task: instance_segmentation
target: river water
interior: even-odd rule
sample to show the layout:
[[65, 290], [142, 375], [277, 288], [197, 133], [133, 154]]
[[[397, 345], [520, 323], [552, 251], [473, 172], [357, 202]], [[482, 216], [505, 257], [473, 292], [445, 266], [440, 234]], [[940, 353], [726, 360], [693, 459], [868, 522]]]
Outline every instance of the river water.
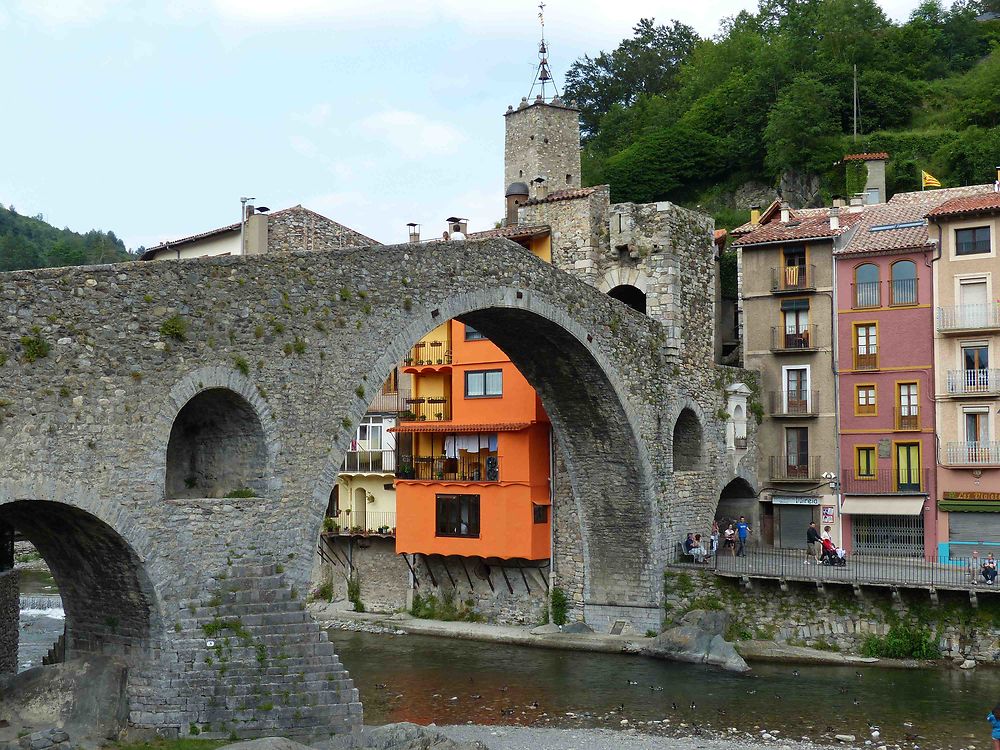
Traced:
[[19, 672], [40, 665], [44, 656], [63, 632], [65, 619], [61, 598], [51, 574], [46, 571], [20, 570], [20, 629], [18, 654]]
[[[368, 725], [402, 721], [445, 724], [465, 723], [584, 727], [621, 727], [624, 720], [644, 731], [687, 734], [707, 730], [731, 733], [730, 728], [758, 736], [765, 729], [781, 737], [834, 743], [833, 734], [855, 734], [859, 743], [899, 745], [906, 748], [990, 748], [990, 733], [985, 717], [1000, 696], [1000, 670], [983, 668], [969, 671], [942, 668], [913, 670], [757, 664], [751, 674], [738, 675], [711, 668], [622, 655], [552, 650], [420, 636], [378, 635], [332, 630], [329, 635], [360, 691]], [[872, 742], [873, 725], [880, 734]]]

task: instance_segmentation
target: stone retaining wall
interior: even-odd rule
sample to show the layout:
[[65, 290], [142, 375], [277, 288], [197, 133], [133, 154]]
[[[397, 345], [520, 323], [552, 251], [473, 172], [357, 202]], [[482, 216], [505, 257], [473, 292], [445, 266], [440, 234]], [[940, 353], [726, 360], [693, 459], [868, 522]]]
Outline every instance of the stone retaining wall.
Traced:
[[18, 668], [19, 622], [20, 607], [19, 588], [19, 575], [17, 570], [11, 570], [0, 573], [0, 673], [16, 673]]

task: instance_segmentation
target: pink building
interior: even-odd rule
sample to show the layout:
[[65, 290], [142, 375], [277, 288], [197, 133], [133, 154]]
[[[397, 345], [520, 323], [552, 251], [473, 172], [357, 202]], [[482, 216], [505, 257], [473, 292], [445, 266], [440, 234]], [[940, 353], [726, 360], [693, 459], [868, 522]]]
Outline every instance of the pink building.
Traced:
[[887, 204], [868, 206], [849, 241], [834, 253], [837, 298], [840, 480], [841, 491], [840, 536], [846, 549], [857, 554], [935, 558], [937, 541], [933, 289], [932, 257], [935, 249], [928, 236], [925, 201], [912, 194], [899, 194]]

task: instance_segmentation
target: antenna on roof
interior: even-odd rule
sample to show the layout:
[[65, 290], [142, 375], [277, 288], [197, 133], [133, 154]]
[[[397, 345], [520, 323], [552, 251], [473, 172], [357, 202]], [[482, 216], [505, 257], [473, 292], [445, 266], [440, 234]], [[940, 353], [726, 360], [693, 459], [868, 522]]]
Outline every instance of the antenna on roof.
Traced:
[[[559, 97], [559, 92], [550, 70], [548, 60], [548, 49], [544, 34], [544, 12], [545, 4], [543, 0], [538, 6], [539, 10], [538, 17], [541, 29], [540, 43], [538, 49], [539, 62], [528, 98], [529, 103], [533, 101], [540, 101], [544, 102]], [[547, 85], [552, 87], [552, 97], [548, 96], [546, 88]], [[539, 93], [535, 95], [536, 87]]]

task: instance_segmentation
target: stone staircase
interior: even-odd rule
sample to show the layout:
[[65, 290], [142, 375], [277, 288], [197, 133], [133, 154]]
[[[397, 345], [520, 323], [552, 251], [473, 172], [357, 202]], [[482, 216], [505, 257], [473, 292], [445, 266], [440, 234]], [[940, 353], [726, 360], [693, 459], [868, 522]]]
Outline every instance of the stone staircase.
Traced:
[[197, 735], [204, 738], [246, 738], [278, 734], [313, 738], [360, 731], [363, 713], [357, 690], [337, 656], [324, 628], [313, 620], [275, 562], [269, 559], [230, 565], [225, 579], [218, 582], [218, 591], [207, 600], [182, 602], [186, 616], [174, 628], [179, 631], [178, 656], [188, 675], [183, 686], [190, 724], [180, 727], [180, 735]]

